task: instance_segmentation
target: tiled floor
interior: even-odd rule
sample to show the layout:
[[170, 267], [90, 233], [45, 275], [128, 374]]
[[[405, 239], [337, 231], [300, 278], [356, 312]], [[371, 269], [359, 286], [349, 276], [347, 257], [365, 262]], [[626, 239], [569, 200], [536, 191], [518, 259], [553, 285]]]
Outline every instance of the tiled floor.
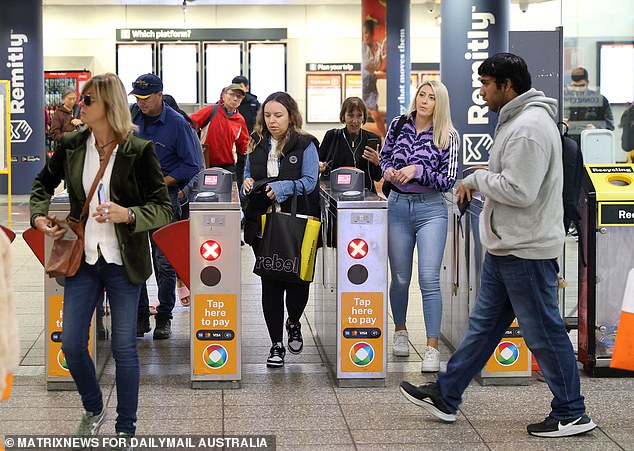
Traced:
[[[243, 247], [243, 376], [241, 388], [236, 390], [191, 390], [189, 383], [188, 309], [178, 306], [175, 311], [174, 337], [165, 341], [153, 341], [150, 334], [138, 340], [142, 369], [137, 433], [142, 435], [165, 434], [275, 434], [279, 450], [535, 450], [539, 449], [602, 450], [634, 449], [634, 379], [592, 379], [582, 374], [582, 388], [587, 400], [588, 412], [600, 428], [584, 436], [566, 439], [540, 439], [526, 435], [526, 423], [540, 420], [549, 412], [550, 394], [546, 384], [533, 379], [527, 387], [481, 386], [474, 381], [467, 391], [456, 424], [442, 424], [402, 398], [398, 392], [398, 383], [404, 379], [418, 383], [433, 380], [433, 375], [420, 375], [420, 354], [423, 347], [424, 333], [419, 291], [414, 280], [408, 322], [414, 352], [407, 358], [389, 357], [388, 377], [384, 388], [338, 388], [323, 362], [311, 333], [314, 318], [312, 301], [308, 306], [304, 323], [305, 351], [299, 356], [288, 355], [284, 369], [267, 370], [264, 363], [270, 345], [260, 307], [258, 279], [251, 273], [252, 263], [250, 249]], [[19, 234], [12, 246], [14, 283], [21, 331], [21, 361], [11, 399], [0, 404], [0, 434], [73, 434], [81, 414], [79, 397], [74, 391], [56, 392], [46, 390], [44, 374], [44, 305], [42, 268]], [[113, 434], [116, 403], [113, 362], [110, 358], [100, 377], [110, 416], [101, 433]], [[12, 228], [20, 233], [27, 225], [26, 197], [15, 198]], [[1, 222], [6, 225], [6, 200], [0, 208]], [[446, 362], [450, 351], [442, 346], [442, 357]]]

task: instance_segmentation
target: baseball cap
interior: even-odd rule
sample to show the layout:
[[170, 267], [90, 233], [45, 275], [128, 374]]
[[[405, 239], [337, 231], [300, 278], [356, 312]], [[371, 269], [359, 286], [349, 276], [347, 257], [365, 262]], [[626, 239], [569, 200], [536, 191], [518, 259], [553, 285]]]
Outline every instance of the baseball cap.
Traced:
[[157, 76], [153, 74], [149, 73], [140, 76], [132, 83], [133, 89], [129, 94], [141, 99], [148, 98], [151, 94], [163, 91], [163, 84], [161, 79]]
[[225, 91], [237, 90], [240, 91], [244, 95], [246, 94], [246, 90], [244, 86], [242, 84], [236, 83], [232, 83], [225, 88]]

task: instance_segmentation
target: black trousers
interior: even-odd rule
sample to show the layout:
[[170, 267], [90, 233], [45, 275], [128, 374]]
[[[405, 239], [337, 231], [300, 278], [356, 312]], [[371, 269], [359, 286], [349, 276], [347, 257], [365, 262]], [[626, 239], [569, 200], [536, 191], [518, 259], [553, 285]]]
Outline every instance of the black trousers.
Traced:
[[301, 317], [308, 302], [310, 283], [292, 283], [274, 280], [266, 278], [262, 278], [262, 303], [264, 315], [267, 326], [272, 343], [278, 342], [282, 342], [284, 323], [284, 294], [286, 291], [286, 307], [290, 322], [298, 322]]

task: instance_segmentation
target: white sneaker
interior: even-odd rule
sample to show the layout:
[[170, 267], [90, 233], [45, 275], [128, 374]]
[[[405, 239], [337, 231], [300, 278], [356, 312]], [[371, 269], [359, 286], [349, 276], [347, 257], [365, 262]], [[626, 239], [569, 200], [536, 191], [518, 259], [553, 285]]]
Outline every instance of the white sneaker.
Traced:
[[393, 352], [393, 356], [405, 357], [409, 356], [408, 330], [399, 330], [394, 333]]
[[426, 346], [424, 356], [421, 367], [421, 372], [438, 372], [440, 368], [440, 354], [439, 350], [430, 346]]

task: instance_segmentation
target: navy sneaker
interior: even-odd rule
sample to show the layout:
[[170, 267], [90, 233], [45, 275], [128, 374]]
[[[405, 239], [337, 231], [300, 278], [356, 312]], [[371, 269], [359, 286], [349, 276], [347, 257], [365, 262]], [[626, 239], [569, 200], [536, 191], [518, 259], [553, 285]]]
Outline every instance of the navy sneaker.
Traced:
[[542, 422], [528, 425], [527, 428], [527, 432], [534, 436], [555, 438], [558, 437], [563, 437], [581, 434], [591, 431], [598, 426], [585, 414], [575, 419], [563, 420], [558, 420], [549, 415]]
[[403, 396], [411, 402], [423, 408], [444, 422], [456, 422], [456, 417], [455, 412], [448, 407], [442, 399], [437, 389], [436, 383], [428, 383], [417, 387], [403, 380], [400, 384], [399, 389]]

